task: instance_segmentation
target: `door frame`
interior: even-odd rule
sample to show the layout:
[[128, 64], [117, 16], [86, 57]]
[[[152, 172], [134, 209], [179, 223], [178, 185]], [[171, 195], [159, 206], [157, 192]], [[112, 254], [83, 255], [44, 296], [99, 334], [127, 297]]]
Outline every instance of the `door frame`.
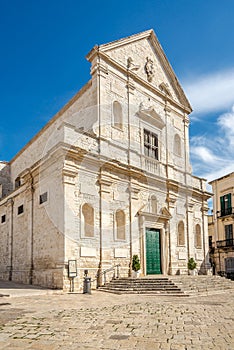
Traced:
[[161, 266], [161, 270], [163, 275], [167, 275], [169, 270], [169, 266], [170, 262], [169, 261], [170, 257], [169, 246], [169, 221], [172, 217], [166, 208], [163, 208], [161, 214], [154, 214], [146, 212], [141, 212], [143, 211], [138, 212], [139, 218], [140, 250], [141, 254], [141, 270], [143, 275], [145, 276], [147, 275], [146, 266], [146, 228], [152, 229], [156, 229], [160, 230], [160, 250]]

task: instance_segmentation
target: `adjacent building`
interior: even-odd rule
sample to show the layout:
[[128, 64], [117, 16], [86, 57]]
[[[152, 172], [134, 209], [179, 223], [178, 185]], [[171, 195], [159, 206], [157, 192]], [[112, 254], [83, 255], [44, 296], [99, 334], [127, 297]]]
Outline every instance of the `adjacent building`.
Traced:
[[131, 272], [132, 255], [137, 254], [140, 258], [142, 275], [163, 274], [187, 274], [187, 262], [191, 256], [196, 260], [199, 273], [206, 274], [209, 268], [208, 242], [207, 201], [210, 195], [206, 190], [206, 180], [193, 176], [189, 158], [189, 115], [192, 109], [165, 55], [153, 30], [141, 33], [103, 45], [96, 46], [88, 53], [87, 58], [91, 65], [91, 79], [45, 126], [9, 163], [1, 163], [0, 238], [0, 278], [67, 290], [69, 286], [68, 268], [73, 271], [75, 289], [81, 289], [85, 268], [92, 277], [119, 264], [121, 275], [128, 276]]
[[209, 235], [210, 255], [214, 271], [219, 274], [234, 279], [234, 238], [233, 234], [234, 216], [233, 202], [234, 200], [234, 172], [214, 180], [210, 182], [213, 192], [213, 215], [209, 217]]

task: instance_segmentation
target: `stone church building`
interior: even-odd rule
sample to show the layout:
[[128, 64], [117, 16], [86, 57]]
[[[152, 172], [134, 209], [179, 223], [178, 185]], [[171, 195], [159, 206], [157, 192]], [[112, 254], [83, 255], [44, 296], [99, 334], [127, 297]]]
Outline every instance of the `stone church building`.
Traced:
[[131, 272], [132, 255], [138, 254], [141, 264], [141, 275], [164, 274], [188, 274], [187, 263], [190, 257], [195, 258], [200, 273], [206, 274], [209, 267], [208, 244], [207, 201], [209, 197], [204, 179], [193, 176], [189, 159], [189, 115], [192, 109], [152, 29], [123, 39], [95, 47], [88, 53], [87, 58], [91, 65], [91, 79], [44, 127], [9, 163], [0, 162], [0, 278], [9, 280], [67, 290], [69, 286], [68, 266], [71, 261], [77, 274], [74, 280], [76, 290], [82, 289], [84, 270], [88, 270], [91, 277], [120, 263], [120, 276], [128, 276]]

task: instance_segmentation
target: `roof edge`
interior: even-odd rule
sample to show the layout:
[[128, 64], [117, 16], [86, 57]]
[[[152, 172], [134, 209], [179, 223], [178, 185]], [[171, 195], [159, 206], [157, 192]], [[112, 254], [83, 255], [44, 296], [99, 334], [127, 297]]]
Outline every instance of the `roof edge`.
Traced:
[[153, 29], [149, 29], [151, 30], [144, 31], [136, 34], [130, 35], [126, 37], [112, 41], [108, 43], [99, 45], [95, 45], [88, 53], [86, 56], [86, 58], [89, 62], [90, 61], [94, 53], [100, 50], [101, 51], [106, 52], [104, 51], [110, 50], [121, 45], [124, 45], [128, 43], [134, 42], [134, 41], [149, 37], [154, 33]]
[[10, 165], [27, 149], [33, 142], [37, 140], [42, 133], [55, 121], [80, 97], [92, 84], [92, 79], [91, 79], [71, 98], [49, 121], [33, 136], [33, 138], [28, 141], [18, 153], [8, 162]]
[[170, 77], [173, 85], [176, 92], [180, 98], [180, 102], [186, 106], [190, 110], [190, 114], [193, 110], [192, 107], [173, 69], [153, 29], [149, 29], [151, 30], [144, 31], [137, 34], [134, 34], [130, 36], [110, 42], [106, 44], [99, 45], [95, 45], [89, 52], [86, 56], [86, 59], [90, 62], [93, 60], [94, 56], [100, 52], [105, 53], [105, 52], [113, 49], [123, 45], [129, 44], [135, 41], [144, 39], [146, 38], [150, 40], [155, 50], [158, 54], [162, 64], [167, 73]]
[[232, 173], [229, 173], [218, 178], [211, 181], [210, 180], [208, 184], [211, 184], [217, 181], [227, 178], [232, 175], [234, 174], [234, 172], [230, 172]]

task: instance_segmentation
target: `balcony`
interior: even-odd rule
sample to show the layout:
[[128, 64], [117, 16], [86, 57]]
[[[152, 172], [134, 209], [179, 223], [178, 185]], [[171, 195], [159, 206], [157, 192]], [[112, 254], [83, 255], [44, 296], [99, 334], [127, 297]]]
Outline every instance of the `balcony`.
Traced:
[[234, 240], [233, 238], [231, 239], [221, 240], [216, 242], [217, 248], [221, 248], [234, 247]]
[[166, 175], [166, 173], [165, 166], [157, 160], [154, 159], [149, 157], [142, 157], [142, 164], [143, 170], [149, 173], [160, 176], [165, 177]]
[[234, 208], [230, 207], [231, 208], [222, 209], [221, 211], [217, 211], [217, 215], [218, 219], [220, 217], [222, 217], [234, 214]]

